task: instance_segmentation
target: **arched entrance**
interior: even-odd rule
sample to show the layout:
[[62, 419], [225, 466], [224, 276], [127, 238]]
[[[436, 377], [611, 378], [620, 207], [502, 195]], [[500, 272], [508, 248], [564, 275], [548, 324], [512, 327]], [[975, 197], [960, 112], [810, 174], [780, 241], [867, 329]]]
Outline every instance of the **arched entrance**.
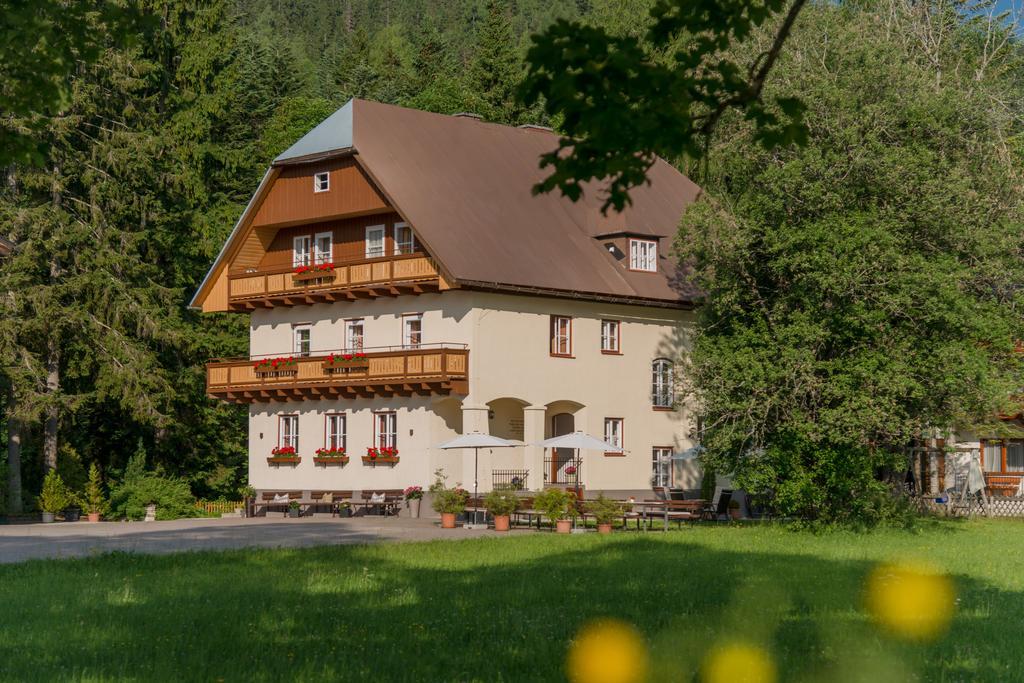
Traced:
[[[568, 471], [574, 464], [575, 451], [573, 449], [555, 448], [552, 453], [546, 477], [548, 482], [554, 484], [567, 484], [574, 481], [572, 476], [575, 472]], [[572, 433], [575, 429], [575, 418], [573, 414], [564, 412], [552, 415], [550, 421], [550, 433], [551, 437], [559, 436]]]

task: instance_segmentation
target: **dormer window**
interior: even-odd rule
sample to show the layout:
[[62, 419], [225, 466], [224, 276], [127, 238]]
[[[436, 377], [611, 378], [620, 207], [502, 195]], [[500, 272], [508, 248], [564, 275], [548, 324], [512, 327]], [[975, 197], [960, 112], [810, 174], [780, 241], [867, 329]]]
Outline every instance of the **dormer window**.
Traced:
[[630, 265], [630, 270], [650, 272], [656, 272], [657, 268], [657, 241], [653, 240], [633, 239], [629, 239]]
[[314, 192], [317, 193], [329, 191], [330, 180], [330, 176], [329, 172], [319, 172], [314, 175]]

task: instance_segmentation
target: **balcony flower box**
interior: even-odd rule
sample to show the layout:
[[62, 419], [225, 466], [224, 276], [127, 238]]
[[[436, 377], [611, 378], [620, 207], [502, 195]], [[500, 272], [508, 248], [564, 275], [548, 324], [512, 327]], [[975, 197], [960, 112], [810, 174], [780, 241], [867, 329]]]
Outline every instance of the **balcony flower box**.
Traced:
[[362, 457], [363, 463], [376, 464], [394, 464], [399, 461], [398, 452], [398, 448], [382, 447], [383, 448], [368, 447], [366, 455]]
[[286, 464], [297, 465], [301, 460], [297, 453], [295, 448], [291, 446], [286, 446], [282, 447], [276, 447], [272, 449], [271, 456], [267, 458], [269, 464]]
[[369, 365], [369, 361], [364, 353], [359, 352], [355, 353], [330, 354], [324, 362], [322, 366], [324, 370], [347, 370], [368, 369]]
[[350, 459], [345, 453], [345, 448], [335, 449], [322, 448], [317, 450], [314, 459], [314, 464], [327, 465], [343, 465], [348, 463]]
[[297, 359], [291, 357], [281, 357], [269, 359], [262, 359], [255, 362], [253, 366], [256, 374], [259, 375], [292, 374], [297, 372]]
[[293, 277], [294, 281], [299, 282], [323, 279], [332, 276], [335, 267], [333, 263], [323, 263], [308, 266], [304, 265], [296, 268], [293, 273]]

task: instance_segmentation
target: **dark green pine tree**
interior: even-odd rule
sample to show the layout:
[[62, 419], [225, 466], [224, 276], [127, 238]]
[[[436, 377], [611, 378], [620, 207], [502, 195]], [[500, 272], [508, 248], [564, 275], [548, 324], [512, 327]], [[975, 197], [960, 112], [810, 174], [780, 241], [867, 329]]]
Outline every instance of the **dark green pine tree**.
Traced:
[[501, 3], [496, 0], [488, 0], [487, 13], [479, 30], [476, 53], [470, 69], [469, 79], [473, 90], [479, 98], [481, 114], [488, 121], [516, 125], [525, 122], [526, 112], [516, 97], [516, 90], [523, 76], [523, 62], [517, 50], [517, 41], [512, 29], [511, 21]]

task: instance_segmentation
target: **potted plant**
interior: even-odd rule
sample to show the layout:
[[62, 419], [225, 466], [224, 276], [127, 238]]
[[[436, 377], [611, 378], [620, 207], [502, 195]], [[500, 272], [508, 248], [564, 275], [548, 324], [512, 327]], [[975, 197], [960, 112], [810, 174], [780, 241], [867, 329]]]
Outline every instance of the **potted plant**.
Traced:
[[85, 492], [85, 505], [89, 523], [99, 522], [101, 515], [107, 514], [109, 506], [103, 492], [99, 468], [94, 462], [90, 466], [88, 480]]
[[269, 464], [297, 464], [302, 460], [298, 456], [295, 447], [291, 446], [279, 446], [272, 449], [271, 456], [267, 458]]
[[508, 531], [510, 527], [510, 515], [518, 509], [519, 503], [519, 499], [512, 490], [504, 489], [494, 489], [485, 496], [483, 503], [485, 508], [490, 512], [494, 519], [494, 525], [495, 531]]
[[397, 463], [399, 460], [398, 453], [398, 449], [394, 447], [368, 447], [366, 455], [362, 458], [364, 463], [369, 463], [373, 464], [380, 463]]
[[334, 464], [344, 465], [349, 462], [349, 458], [345, 453], [345, 448], [321, 448], [317, 449], [314, 458], [314, 463], [323, 465]]
[[323, 363], [323, 368], [326, 370], [343, 369], [347, 370], [358, 369], [364, 369], [369, 367], [369, 362], [365, 353], [359, 352], [337, 354], [331, 353]]
[[575, 516], [575, 494], [570, 491], [558, 488], [549, 488], [537, 495], [534, 502], [534, 507], [555, 523], [557, 533], [571, 533], [571, 518]]
[[455, 517], [465, 511], [469, 496], [468, 492], [457, 485], [455, 488], [446, 488], [446, 478], [440, 469], [435, 474], [436, 478], [435, 483], [430, 487], [430, 491], [433, 495], [432, 508], [441, 515], [442, 523], [442, 528], [449, 529], [455, 528]]
[[45, 524], [54, 522], [56, 514], [63, 511], [72, 501], [72, 495], [60, 476], [55, 470], [49, 470], [45, 476], [42, 491], [38, 501], [42, 512], [42, 520]]
[[729, 516], [734, 520], [739, 520], [741, 517], [741, 509], [739, 501], [731, 499], [728, 506]]
[[421, 486], [410, 486], [402, 492], [410, 510], [410, 514], [411, 518], [420, 518], [420, 513], [421, 501], [423, 496], [423, 492]]
[[595, 499], [586, 503], [587, 511], [591, 513], [595, 518], [598, 532], [602, 534], [610, 534], [612, 529], [612, 522], [623, 515], [623, 506], [619, 503], [606, 497], [602, 493]]
[[300, 506], [299, 502], [295, 500], [291, 500], [289, 503], [289, 517], [294, 518], [300, 517]]
[[255, 362], [253, 366], [254, 370], [257, 375], [284, 372], [297, 372], [297, 361], [293, 356], [282, 357], [262, 359]]
[[252, 512], [253, 508], [252, 507], [256, 497], [256, 489], [250, 485], [245, 485], [240, 490], [240, 494], [243, 500], [244, 508], [246, 517], [255, 516]]

